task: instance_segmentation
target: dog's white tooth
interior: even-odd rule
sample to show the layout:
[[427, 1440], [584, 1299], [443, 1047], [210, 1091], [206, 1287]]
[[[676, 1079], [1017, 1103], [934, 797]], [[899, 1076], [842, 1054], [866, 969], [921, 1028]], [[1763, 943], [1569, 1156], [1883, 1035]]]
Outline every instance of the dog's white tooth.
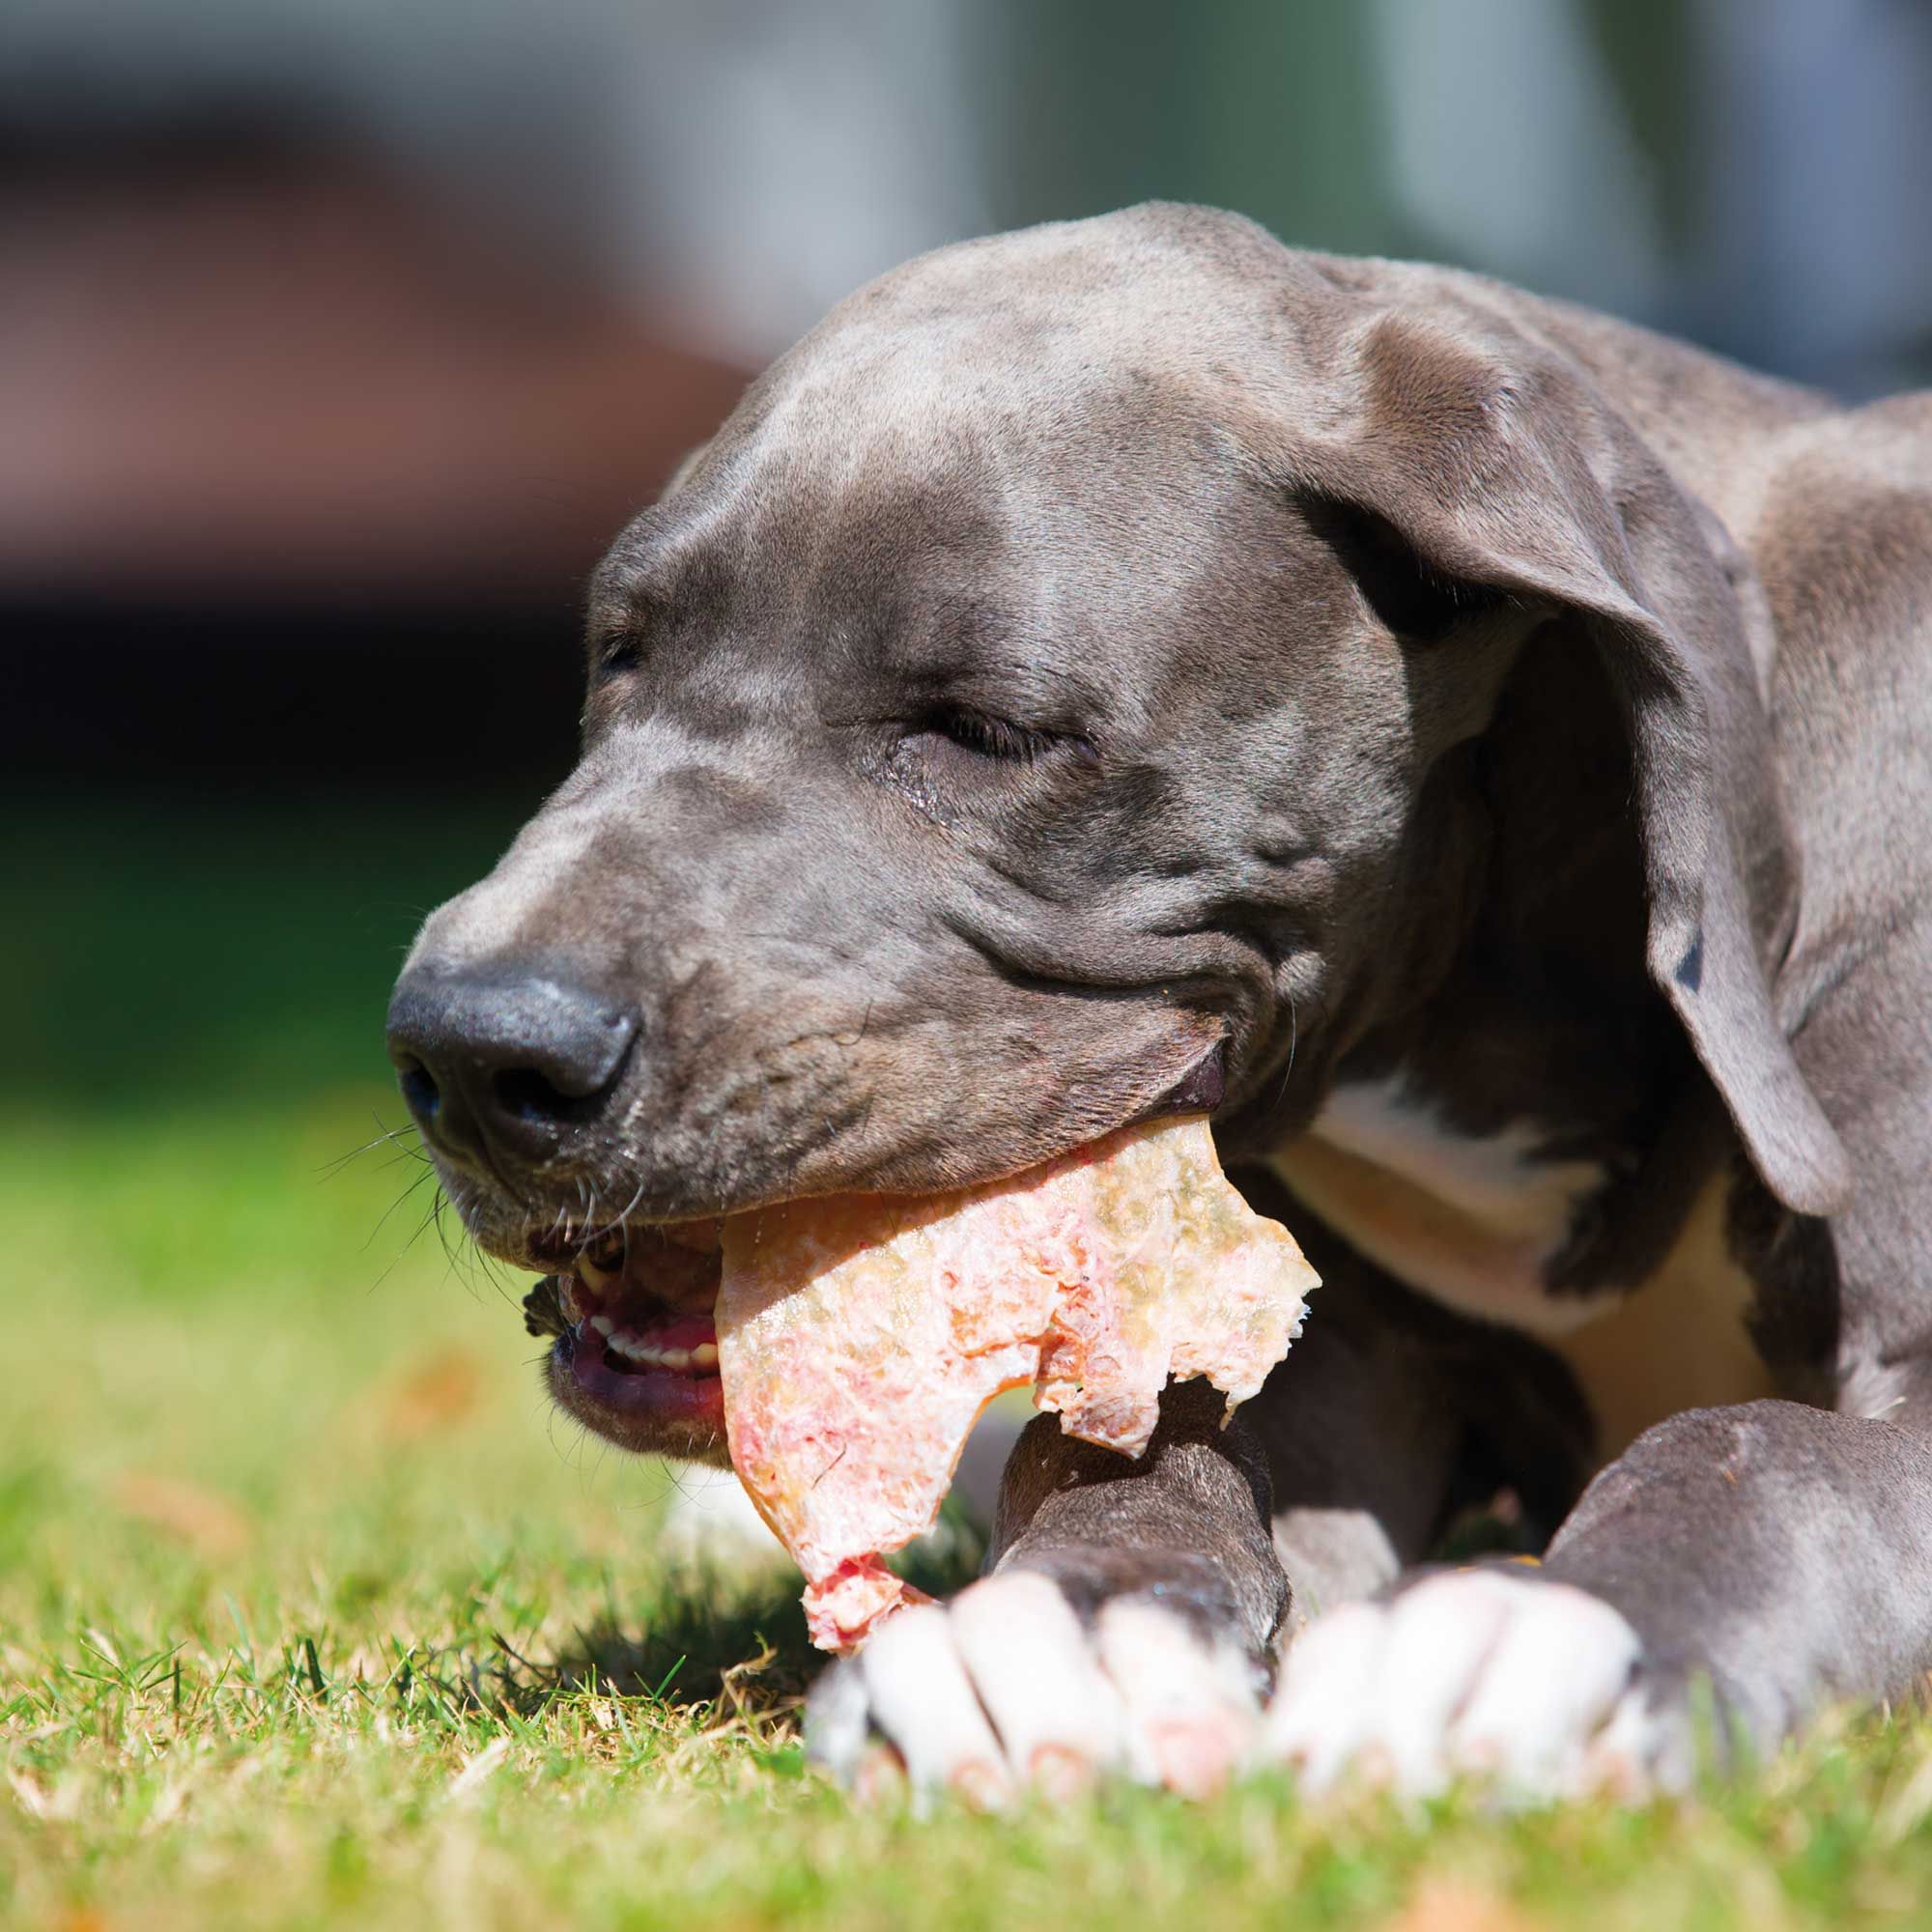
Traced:
[[613, 1323], [611, 1318], [601, 1315], [590, 1317], [588, 1325], [601, 1336], [609, 1340], [613, 1336]]
[[686, 1371], [691, 1365], [691, 1355], [687, 1350], [680, 1349], [668, 1349], [661, 1351], [658, 1358], [664, 1367], [675, 1371]]
[[698, 1345], [690, 1351], [690, 1362], [693, 1367], [711, 1367], [717, 1364], [719, 1358], [717, 1347], [709, 1342]]

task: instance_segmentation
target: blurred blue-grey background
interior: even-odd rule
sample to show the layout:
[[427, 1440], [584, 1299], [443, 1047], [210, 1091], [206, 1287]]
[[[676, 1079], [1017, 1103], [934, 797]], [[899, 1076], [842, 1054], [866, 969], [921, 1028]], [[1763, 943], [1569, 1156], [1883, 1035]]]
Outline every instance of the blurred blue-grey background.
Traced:
[[183, 1082], [292, 1082], [378, 1065], [382, 986], [415, 912], [480, 862], [568, 762], [577, 695], [576, 598], [604, 542], [728, 408], [747, 376], [850, 288], [907, 255], [961, 236], [1166, 195], [1244, 210], [1294, 243], [1453, 261], [1675, 330], [1763, 367], [1857, 397], [1922, 380], [1932, 355], [1932, 8], [1902, 0], [12, 0], [0, 18], [0, 844], [6, 867], [0, 984], [19, 1032], [3, 1079], [42, 1102], [117, 1103]]

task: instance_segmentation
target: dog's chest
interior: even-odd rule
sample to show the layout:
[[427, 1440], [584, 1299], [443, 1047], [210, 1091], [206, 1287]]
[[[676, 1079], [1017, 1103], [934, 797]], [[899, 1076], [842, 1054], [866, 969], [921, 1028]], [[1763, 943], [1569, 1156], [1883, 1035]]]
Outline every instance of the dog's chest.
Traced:
[[1606, 1179], [1598, 1162], [1539, 1160], [1534, 1151], [1548, 1136], [1527, 1122], [1488, 1136], [1467, 1135], [1451, 1125], [1437, 1109], [1406, 1093], [1398, 1077], [1337, 1088], [1307, 1135], [1277, 1152], [1273, 1162], [1290, 1188], [1368, 1257], [1408, 1286], [1461, 1312], [1551, 1338], [1603, 1312], [1603, 1298], [1549, 1293], [1544, 1272], [1568, 1238], [1578, 1208]]
[[1338, 1088], [1307, 1135], [1275, 1153], [1272, 1164], [1291, 1190], [1365, 1256], [1413, 1290], [1462, 1313], [1535, 1334], [1570, 1365], [1593, 1406], [1602, 1453], [1612, 1456], [1650, 1424], [1689, 1406], [1747, 1400], [1775, 1392], [1745, 1325], [1755, 1289], [1725, 1251], [1723, 1181], [1706, 1188], [1662, 1264], [1645, 1281], [1582, 1293], [1550, 1291], [1546, 1271], [1571, 1236], [1577, 1213], [1607, 1179], [1597, 1162], [1539, 1158], [1546, 1131], [1526, 1122], [1484, 1137], [1463, 1133], [1403, 1087], [1399, 1078]]

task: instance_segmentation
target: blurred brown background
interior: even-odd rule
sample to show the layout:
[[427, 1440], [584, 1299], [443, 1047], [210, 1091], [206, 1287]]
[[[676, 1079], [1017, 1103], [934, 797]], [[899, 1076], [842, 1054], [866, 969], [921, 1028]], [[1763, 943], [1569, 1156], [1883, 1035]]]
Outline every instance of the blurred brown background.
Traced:
[[1905, 0], [1367, 0], [1356, 6], [1064, 0], [694, 0], [689, 4], [188, 0], [15, 0], [0, 37], [0, 594], [8, 633], [10, 757], [68, 783], [136, 779], [190, 788], [288, 774], [548, 778], [568, 749], [574, 592], [603, 543], [729, 405], [744, 378], [848, 288], [906, 254], [964, 234], [1164, 194], [1232, 204], [1310, 244], [1446, 257], [1681, 329], [1788, 374], [1861, 391], [1908, 380], [1924, 359], [1931, 304], [1932, 15]]

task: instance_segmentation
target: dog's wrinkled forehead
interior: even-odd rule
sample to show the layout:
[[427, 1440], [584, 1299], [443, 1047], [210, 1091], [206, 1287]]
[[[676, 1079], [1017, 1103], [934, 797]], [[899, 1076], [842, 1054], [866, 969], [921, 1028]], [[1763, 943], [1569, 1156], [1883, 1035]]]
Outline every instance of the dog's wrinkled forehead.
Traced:
[[1279, 560], [1293, 538], [1272, 494], [1231, 443], [1224, 411], [1153, 355], [1163, 348], [1158, 327], [1130, 330], [1137, 356], [1105, 346], [1123, 327], [1102, 304], [1083, 302], [1052, 319], [1019, 313], [980, 276], [962, 285], [955, 309], [869, 297], [843, 308], [765, 375], [664, 499], [624, 532], [596, 577], [590, 604], [592, 641], [641, 623], [653, 629], [664, 670], [721, 684], [754, 658], [766, 690], [778, 672], [797, 688], [881, 670], [909, 685], [986, 675], [1037, 724], [1072, 726], [1101, 709], [1158, 712], [1167, 679], [1197, 680], [1189, 639], [1225, 641], [1241, 621], [1242, 565], [1265, 549]]
[[[615, 545], [599, 588], [627, 578], [689, 579], [719, 554], [770, 559], [792, 583], [813, 583], [830, 571], [875, 594], [911, 564], [974, 584], [990, 569], [1016, 582], [1050, 578], [1072, 530], [1148, 511], [1147, 477], [1181, 475], [1195, 436], [1175, 394], [1098, 367], [1070, 371], [1063, 383], [1039, 365], [1014, 367], [1001, 349], [956, 329], [905, 335], [871, 319], [844, 333], [810, 337], [766, 375], [662, 503], [639, 519]], [[982, 319], [981, 336], [1005, 334], [998, 318]]]

